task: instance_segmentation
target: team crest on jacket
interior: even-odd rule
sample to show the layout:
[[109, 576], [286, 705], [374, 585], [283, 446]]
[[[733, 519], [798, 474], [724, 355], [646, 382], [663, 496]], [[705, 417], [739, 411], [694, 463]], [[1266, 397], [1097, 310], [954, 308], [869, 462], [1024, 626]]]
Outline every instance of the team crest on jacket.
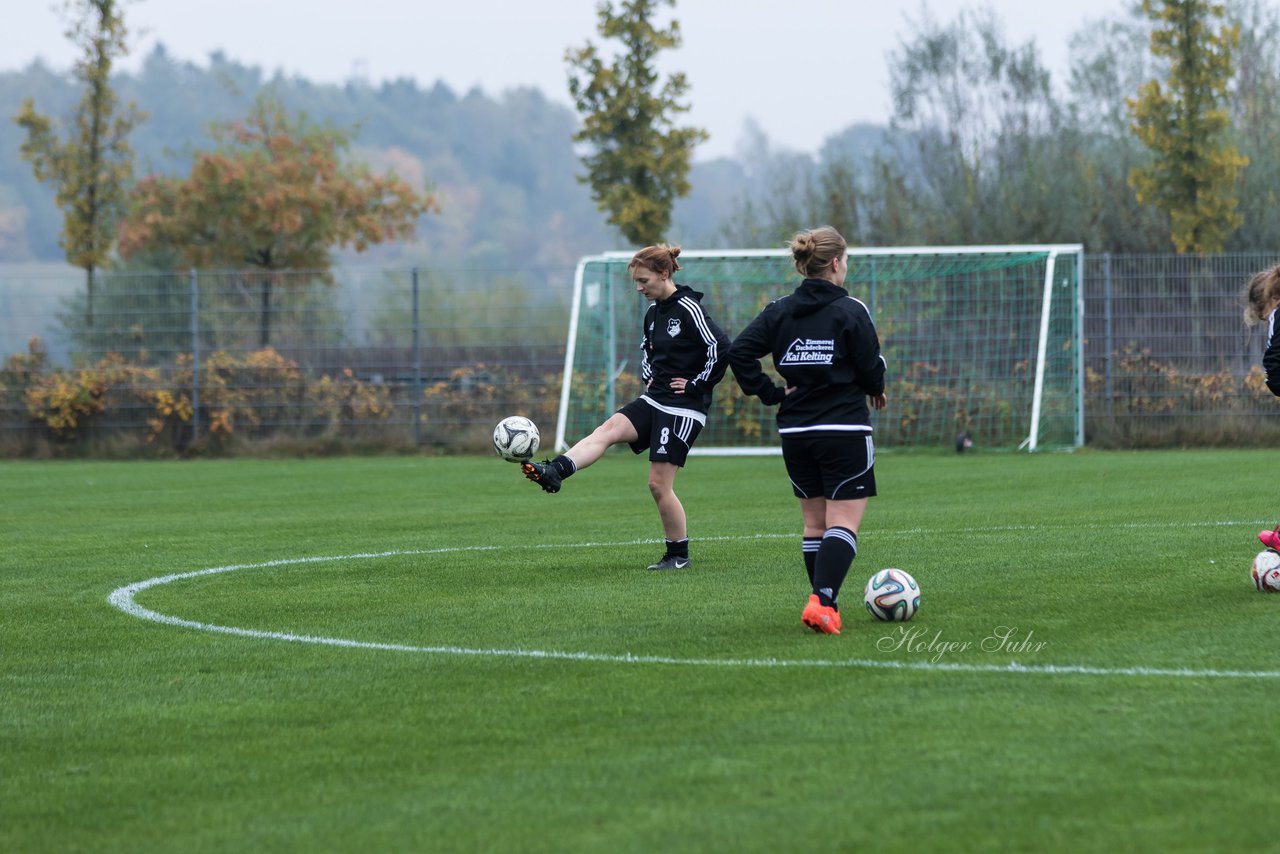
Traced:
[[834, 339], [796, 339], [788, 347], [778, 365], [831, 365], [835, 348]]
[[670, 337], [676, 337], [680, 334], [681, 328], [680, 318], [669, 318], [667, 326], [667, 331]]

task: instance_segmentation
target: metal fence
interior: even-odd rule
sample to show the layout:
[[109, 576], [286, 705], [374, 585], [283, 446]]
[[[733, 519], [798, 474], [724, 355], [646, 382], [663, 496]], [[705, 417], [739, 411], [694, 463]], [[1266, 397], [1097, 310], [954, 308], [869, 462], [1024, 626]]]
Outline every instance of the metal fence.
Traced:
[[197, 272], [175, 275], [113, 273], [96, 277], [91, 300], [84, 277], [0, 276], [0, 352], [8, 358], [0, 368], [0, 451], [13, 455], [70, 447], [146, 444], [159, 448], [226, 447], [242, 443], [339, 441], [389, 447], [436, 447], [447, 450], [485, 447], [494, 422], [515, 410], [553, 421], [563, 364], [571, 270], [345, 270], [330, 277], [310, 272]]
[[1269, 444], [1280, 437], [1280, 401], [1266, 390], [1259, 363], [1265, 344], [1265, 325], [1249, 330], [1243, 323], [1244, 291], [1251, 274], [1277, 263], [1280, 253], [1241, 253], [1204, 256], [1163, 254], [1086, 256], [1085, 291], [1086, 444], [1132, 447]]
[[[228, 448], [244, 443], [325, 443], [458, 451], [483, 449], [494, 422], [516, 411], [553, 424], [563, 366], [573, 269], [551, 267], [521, 270], [473, 269], [340, 270], [329, 276], [308, 272], [99, 273], [90, 296], [80, 272], [0, 269], [0, 454], [15, 456], [139, 446], [165, 452]], [[1263, 387], [1259, 365], [1265, 332], [1242, 325], [1243, 289], [1251, 273], [1278, 262], [1280, 252], [1208, 256], [1086, 255], [1084, 297], [1086, 444], [1125, 447], [1270, 443], [1280, 437], [1280, 402]]]

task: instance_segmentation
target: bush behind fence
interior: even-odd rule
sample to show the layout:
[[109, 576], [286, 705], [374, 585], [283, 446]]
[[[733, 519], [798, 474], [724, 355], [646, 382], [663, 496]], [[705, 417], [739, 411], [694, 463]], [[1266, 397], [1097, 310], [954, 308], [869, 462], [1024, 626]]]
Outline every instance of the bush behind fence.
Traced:
[[[507, 414], [524, 413], [541, 425], [549, 445], [559, 400], [573, 269], [342, 271], [331, 280], [310, 272], [193, 272], [181, 275], [100, 273], [90, 302], [81, 276], [0, 274], [0, 454], [37, 456], [110, 452], [151, 454], [232, 453], [270, 445], [473, 452], [487, 449], [492, 424]], [[1261, 382], [1264, 329], [1247, 330], [1241, 321], [1243, 286], [1253, 272], [1276, 262], [1276, 254], [1248, 253], [1216, 256], [1088, 255], [1084, 262], [1085, 443], [1104, 447], [1269, 444], [1280, 437], [1280, 406]], [[970, 431], [979, 447], [1015, 447], [1027, 434], [1029, 413], [1000, 411], [997, 395], [977, 384], [943, 402], [947, 423], [925, 423], [917, 415], [926, 406], [937, 412], [939, 390], [929, 383], [927, 365], [890, 365], [889, 407], [877, 417], [877, 442], [883, 447], [949, 447], [959, 431]], [[742, 397], [730, 377], [719, 389], [704, 441], [722, 444], [773, 433], [772, 411]], [[639, 391], [638, 379], [624, 376], [616, 393], [622, 401]], [[575, 395], [606, 393], [575, 384]], [[795, 284], [783, 280], [775, 289], [779, 296]]]

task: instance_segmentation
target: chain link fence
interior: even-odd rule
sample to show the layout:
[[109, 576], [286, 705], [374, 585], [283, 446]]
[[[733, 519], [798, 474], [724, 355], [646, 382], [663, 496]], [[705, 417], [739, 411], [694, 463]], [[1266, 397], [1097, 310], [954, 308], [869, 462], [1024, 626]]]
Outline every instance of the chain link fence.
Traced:
[[[555, 422], [566, 347], [573, 268], [340, 270], [330, 274], [301, 271], [193, 271], [181, 274], [97, 273], [91, 291], [81, 271], [0, 268], [0, 453], [10, 457], [110, 451], [150, 453], [227, 452], [248, 446], [477, 452], [487, 447], [492, 425], [507, 414], [524, 413], [548, 430]], [[1264, 388], [1259, 364], [1266, 330], [1242, 325], [1243, 287], [1253, 272], [1277, 263], [1277, 253], [1214, 255], [1086, 255], [1084, 283], [1085, 444], [1106, 447], [1268, 444], [1280, 438], [1280, 402]], [[795, 283], [779, 282], [780, 295]]]
[[12, 456], [70, 447], [147, 445], [157, 449], [228, 448], [246, 443], [410, 449], [475, 450], [486, 447], [494, 422], [517, 411], [553, 424], [563, 366], [568, 293], [573, 270], [342, 270], [331, 276], [308, 272], [194, 272], [170, 275], [113, 273], [96, 276], [91, 297], [84, 277], [0, 276], [0, 350], [7, 358], [0, 370], [0, 449]]
[[1207, 256], [1151, 254], [1085, 256], [1085, 384], [1086, 444], [1105, 447], [1145, 447], [1243, 445], [1270, 445], [1280, 438], [1280, 401], [1265, 388], [1260, 363], [1266, 336], [1265, 324], [1249, 329], [1243, 323], [1244, 293], [1248, 280], [1256, 272], [1280, 262], [1280, 253], [1238, 253]]

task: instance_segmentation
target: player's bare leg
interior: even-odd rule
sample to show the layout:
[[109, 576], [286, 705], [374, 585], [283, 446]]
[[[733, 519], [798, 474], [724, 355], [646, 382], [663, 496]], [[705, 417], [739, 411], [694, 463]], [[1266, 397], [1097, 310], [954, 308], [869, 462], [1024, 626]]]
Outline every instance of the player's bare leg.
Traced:
[[799, 499], [803, 521], [803, 536], [807, 538], [820, 537], [826, 532], [826, 499], [822, 497]]
[[649, 481], [649, 488], [656, 504], [663, 526], [665, 538], [669, 540], [680, 540], [687, 538], [687, 522], [684, 508], [674, 492], [674, 480], [680, 467], [670, 463], [654, 462], [650, 466]]
[[851, 500], [838, 500], [826, 501], [825, 516], [827, 530], [833, 527], [843, 527], [856, 534], [868, 505], [868, 499], [863, 498]]
[[632, 422], [623, 414], [615, 413], [592, 432], [573, 446], [565, 455], [572, 460], [576, 469], [586, 468], [602, 457], [606, 450], [614, 444], [634, 442], [638, 440], [638, 434]]
[[674, 491], [674, 480], [679, 467], [672, 463], [652, 462], [649, 475], [649, 486], [663, 525], [666, 549], [662, 560], [647, 568], [658, 570], [687, 568], [690, 564], [688, 553], [687, 520], [683, 506]]

